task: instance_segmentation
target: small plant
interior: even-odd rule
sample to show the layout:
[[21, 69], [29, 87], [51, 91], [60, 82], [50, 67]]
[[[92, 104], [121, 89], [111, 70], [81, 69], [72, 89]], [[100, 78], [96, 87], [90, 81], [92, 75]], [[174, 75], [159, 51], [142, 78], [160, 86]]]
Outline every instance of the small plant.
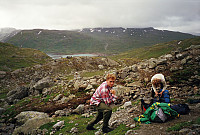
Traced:
[[193, 124], [200, 124], [200, 117], [198, 118], [194, 121], [186, 122], [179, 123], [173, 126], [168, 128], [167, 131], [167, 132], [174, 131], [178, 131], [184, 128], [189, 127]]

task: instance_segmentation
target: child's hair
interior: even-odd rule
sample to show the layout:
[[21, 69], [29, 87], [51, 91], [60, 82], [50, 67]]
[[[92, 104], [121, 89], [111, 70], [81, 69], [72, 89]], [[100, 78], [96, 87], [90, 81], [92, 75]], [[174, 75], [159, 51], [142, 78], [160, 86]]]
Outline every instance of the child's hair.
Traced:
[[107, 74], [106, 80], [113, 79], [115, 80], [116, 78], [117, 77], [113, 74]]
[[155, 78], [152, 82], [152, 84], [156, 87], [157, 87], [162, 84], [160, 79]]

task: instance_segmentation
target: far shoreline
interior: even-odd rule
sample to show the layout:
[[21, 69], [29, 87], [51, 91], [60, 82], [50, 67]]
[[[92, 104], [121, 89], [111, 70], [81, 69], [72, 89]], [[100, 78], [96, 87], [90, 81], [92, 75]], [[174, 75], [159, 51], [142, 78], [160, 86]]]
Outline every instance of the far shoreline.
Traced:
[[47, 55], [54, 59], [64, 58], [69, 57], [81, 57], [85, 56], [92, 57], [96, 57], [107, 56], [105, 54], [95, 53], [82, 53], [68, 54], [64, 54], [60, 53], [62, 54], [56, 53], [46, 53]]

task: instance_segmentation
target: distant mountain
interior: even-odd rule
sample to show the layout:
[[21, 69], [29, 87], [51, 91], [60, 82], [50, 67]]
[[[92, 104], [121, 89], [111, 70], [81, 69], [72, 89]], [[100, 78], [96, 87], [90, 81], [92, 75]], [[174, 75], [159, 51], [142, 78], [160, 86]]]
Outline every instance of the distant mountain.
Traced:
[[4, 42], [4, 40], [8, 38], [13, 36], [19, 32], [21, 30], [17, 30], [14, 28], [0, 28], [0, 42]]
[[195, 37], [194, 35], [183, 33], [164, 30], [158, 30], [151, 27], [147, 28], [126, 28], [118, 27], [116, 28], [87, 28], [80, 30], [69, 31], [65, 30], [45, 30], [41, 29], [27, 30], [22, 30], [12, 37], [7, 38], [5, 41], [6, 42], [13, 44], [19, 47], [30, 48], [38, 49], [47, 53], [71, 54], [76, 53], [95, 53], [112, 54], [116, 54], [122, 52], [127, 51], [131, 49], [138, 48], [146, 46], [150, 46], [154, 44], [166, 42], [174, 40], [181, 40]]

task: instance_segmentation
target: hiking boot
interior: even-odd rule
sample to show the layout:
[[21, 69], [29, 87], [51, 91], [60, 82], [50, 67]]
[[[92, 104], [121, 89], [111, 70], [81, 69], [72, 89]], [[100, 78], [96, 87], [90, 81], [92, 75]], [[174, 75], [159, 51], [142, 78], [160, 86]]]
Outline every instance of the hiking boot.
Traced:
[[89, 125], [85, 128], [88, 130], [96, 130], [93, 126]]
[[114, 130], [108, 127], [104, 127], [106, 128], [102, 128], [102, 131], [105, 133], [112, 132], [110, 131]]

